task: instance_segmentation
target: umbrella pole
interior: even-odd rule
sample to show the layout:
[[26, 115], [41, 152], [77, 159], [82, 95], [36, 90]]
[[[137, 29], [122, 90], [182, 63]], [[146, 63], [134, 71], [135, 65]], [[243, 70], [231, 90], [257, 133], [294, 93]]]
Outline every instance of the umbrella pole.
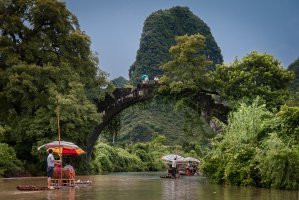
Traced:
[[[57, 100], [57, 125], [58, 135], [59, 147], [60, 145], [60, 118], [59, 111], [60, 111], [58, 99]], [[60, 174], [60, 179], [62, 179], [62, 148], [60, 147], [61, 154], [60, 152], [59, 154], [61, 167]], [[62, 185], [62, 180], [60, 180], [60, 185]]]
[[57, 122], [58, 136], [59, 146], [60, 144], [60, 118], [59, 111], [59, 107], [58, 98], [57, 101]]

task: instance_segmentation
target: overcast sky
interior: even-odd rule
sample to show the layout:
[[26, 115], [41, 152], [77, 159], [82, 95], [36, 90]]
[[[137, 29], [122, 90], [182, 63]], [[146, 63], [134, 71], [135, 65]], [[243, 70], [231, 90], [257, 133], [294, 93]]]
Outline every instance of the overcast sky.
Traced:
[[109, 79], [113, 79], [121, 76], [128, 78], [128, 70], [135, 60], [136, 54], [138, 48], [144, 21], [152, 12], [163, 9], [168, 9], [174, 6], [187, 6], [193, 13], [204, 21], [209, 26], [216, 41], [221, 50], [225, 63], [231, 63], [236, 57], [241, 58], [252, 51], [255, 50], [261, 53], [268, 53], [273, 55], [286, 67], [299, 57], [299, 0], [65, 0], [68, 8], [78, 18], [81, 28], [91, 38], [92, 50], [98, 53], [100, 62], [100, 68], [104, 71], [110, 74]]

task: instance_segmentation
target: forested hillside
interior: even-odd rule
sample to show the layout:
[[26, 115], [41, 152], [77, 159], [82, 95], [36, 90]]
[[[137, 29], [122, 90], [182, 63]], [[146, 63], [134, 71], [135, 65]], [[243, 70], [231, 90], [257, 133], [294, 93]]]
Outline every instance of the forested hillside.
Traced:
[[[172, 105], [166, 104], [161, 104], [161, 102], [154, 101], [149, 103], [144, 104], [140, 104], [127, 109], [120, 116], [121, 126], [117, 133], [115, 140], [115, 144], [130, 144], [140, 142], [148, 142], [152, 140], [155, 135], [161, 135], [165, 136], [165, 144], [170, 145], [182, 145], [185, 143], [196, 140], [199, 143], [207, 143], [207, 139], [214, 135], [211, 130], [207, 123], [200, 124], [199, 122], [193, 124], [192, 131], [190, 127], [190, 123], [185, 122], [185, 116], [183, 111], [174, 111]], [[113, 140], [111, 133], [105, 136], [110, 144]], [[193, 112], [190, 109], [189, 112]]]

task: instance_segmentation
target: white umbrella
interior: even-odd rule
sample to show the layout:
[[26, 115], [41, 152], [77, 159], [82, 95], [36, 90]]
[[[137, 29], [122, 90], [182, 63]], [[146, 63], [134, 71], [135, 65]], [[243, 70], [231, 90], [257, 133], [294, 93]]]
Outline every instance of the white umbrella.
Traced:
[[177, 161], [183, 161], [184, 159], [185, 158], [181, 156], [176, 154], [168, 154], [170, 155], [166, 155], [161, 158], [162, 160], [167, 161], [171, 161], [175, 159], [175, 157]]
[[192, 157], [187, 157], [183, 159], [184, 161], [189, 162], [195, 162], [199, 163], [201, 162], [197, 159]]

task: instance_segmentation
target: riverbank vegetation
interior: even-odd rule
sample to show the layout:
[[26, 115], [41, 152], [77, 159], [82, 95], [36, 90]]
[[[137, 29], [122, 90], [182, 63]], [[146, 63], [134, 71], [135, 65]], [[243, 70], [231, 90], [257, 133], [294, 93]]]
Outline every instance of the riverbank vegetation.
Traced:
[[266, 105], [259, 99], [255, 99], [252, 104], [241, 103], [237, 109], [229, 115], [228, 124], [222, 126], [224, 133], [216, 136], [212, 141], [210, 151], [204, 158], [202, 164], [202, 169], [211, 180], [216, 183], [225, 183], [235, 185], [249, 186], [270, 187], [289, 189], [297, 189], [299, 178], [299, 162], [298, 158], [299, 154], [299, 139], [298, 137], [299, 107], [293, 107], [283, 106], [280, 111], [274, 113], [267, 110]]
[[106, 143], [99, 142], [96, 146], [94, 156], [90, 165], [91, 173], [96, 174], [102, 174], [111, 172], [138, 171], [163, 171], [167, 169], [167, 167], [161, 159], [162, 156], [175, 153], [186, 157], [191, 156], [199, 158], [200, 151], [198, 148], [197, 150], [179, 146], [176, 145], [174, 146], [165, 145], [166, 137], [161, 135], [155, 134], [150, 142], [139, 142], [134, 144], [122, 146], [114, 145], [110, 145]]

